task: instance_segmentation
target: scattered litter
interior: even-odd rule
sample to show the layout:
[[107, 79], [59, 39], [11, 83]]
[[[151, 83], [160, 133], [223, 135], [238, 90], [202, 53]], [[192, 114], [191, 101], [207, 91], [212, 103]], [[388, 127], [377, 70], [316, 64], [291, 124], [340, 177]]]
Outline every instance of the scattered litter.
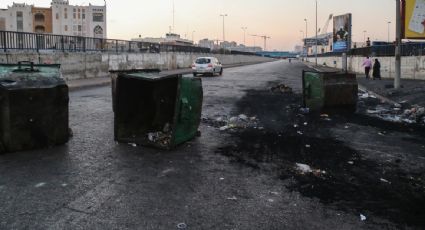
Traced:
[[38, 188], [45, 186], [47, 184], [45, 182], [41, 182], [41, 183], [36, 184], [35, 187]]
[[271, 203], [275, 201], [272, 199], [268, 199], [268, 203], [269, 202]]
[[[163, 131], [152, 132], [148, 133], [148, 140], [157, 144], [162, 145], [168, 146], [171, 140], [170, 124], [166, 123], [163, 129]], [[135, 147], [138, 145], [134, 146], [133, 144], [133, 147]]]
[[137, 147], [137, 144], [135, 143], [127, 143], [130, 145], [134, 147]]
[[65, 183], [64, 183], [60, 185], [63, 187], [67, 187], [69, 185]]
[[305, 145], [306, 148], [310, 148], [311, 146], [307, 144], [308, 145]]
[[236, 200], [238, 199], [234, 196], [226, 198], [228, 200]]
[[229, 122], [236, 122], [238, 119], [238, 117], [231, 117], [229, 120]]
[[275, 195], [279, 195], [279, 193], [277, 192], [272, 192], [274, 191], [270, 192], [270, 194]]
[[302, 135], [304, 134], [300, 131], [297, 131], [297, 134]]
[[306, 122], [303, 123], [305, 127], [306, 126], [309, 124]]
[[346, 162], [351, 165], [354, 165], [354, 163], [355, 162], [351, 161]]
[[228, 129], [230, 127], [226, 126], [223, 126], [219, 128], [220, 131], [224, 131]]
[[321, 114], [320, 117], [323, 118], [328, 118], [330, 116], [327, 114]]
[[392, 183], [387, 180], [382, 178], [379, 180], [384, 183], [388, 183], [390, 184]]
[[222, 180], [226, 179], [222, 177], [218, 179]]
[[246, 115], [242, 114], [239, 115], [239, 119], [240, 119], [244, 121], [248, 120], [248, 117]]
[[343, 128], [348, 129], [349, 129], [349, 126], [346, 126]]
[[293, 127], [296, 128], [299, 126], [296, 124], [295, 123]]
[[383, 136], [385, 136], [385, 134], [381, 132], [379, 132], [378, 135]]
[[300, 108], [299, 111], [301, 114], [308, 114], [310, 111], [310, 109], [308, 108]]
[[188, 226], [184, 223], [179, 223], [178, 225], [177, 223], [177, 228], [180, 229], [186, 229], [187, 227]]
[[284, 84], [280, 84], [271, 88], [271, 91], [277, 93], [275, 92], [286, 93], [291, 93], [293, 92], [292, 88]]
[[362, 214], [360, 214], [360, 217], [361, 221], [366, 221], [367, 218], [365, 218], [367, 217]]
[[402, 108], [402, 105], [397, 103], [393, 105], [395, 106], [393, 107], [398, 108]]
[[309, 165], [298, 163], [296, 163], [296, 169], [302, 173], [303, 174], [309, 173], [313, 172], [313, 171]]

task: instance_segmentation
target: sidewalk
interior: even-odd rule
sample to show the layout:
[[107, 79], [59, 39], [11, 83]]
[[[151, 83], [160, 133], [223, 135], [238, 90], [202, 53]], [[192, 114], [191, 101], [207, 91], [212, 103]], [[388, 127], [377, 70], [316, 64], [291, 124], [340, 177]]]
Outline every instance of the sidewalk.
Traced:
[[364, 75], [358, 74], [357, 79], [359, 84], [359, 88], [364, 89], [371, 91], [378, 95], [400, 104], [417, 105], [425, 108], [425, 80], [413, 80], [401, 79], [401, 89], [397, 90], [393, 88], [394, 80], [392, 79], [386, 79], [378, 80], [366, 79]]

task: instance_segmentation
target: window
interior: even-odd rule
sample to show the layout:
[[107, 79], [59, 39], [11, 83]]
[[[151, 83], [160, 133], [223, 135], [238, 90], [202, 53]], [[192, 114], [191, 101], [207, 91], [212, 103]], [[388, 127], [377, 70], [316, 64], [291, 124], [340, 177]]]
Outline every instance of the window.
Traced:
[[17, 31], [18, 31], [22, 32], [23, 30], [23, 12], [19, 11], [16, 13], [17, 25]]
[[102, 22], [104, 21], [103, 16], [103, 14], [101, 13], [93, 13], [93, 22]]
[[81, 16], [79, 12], [78, 15], [78, 19], [82, 18], [79, 16]]
[[64, 18], [67, 19], [68, 17], [68, 15], [65, 11]]
[[43, 14], [39, 13], [38, 13], [34, 15], [34, 19], [36, 23], [37, 22], [43, 23], [45, 20], [45, 16]]
[[73, 18], [76, 19], [76, 13], [73, 13]]
[[59, 14], [57, 12], [56, 14], [56, 20], [60, 19], [59, 18]]
[[66, 24], [64, 27], [65, 32], [66, 31], [68, 31], [68, 26]]
[[102, 27], [100, 27], [99, 25], [95, 27], [93, 33], [94, 31], [94, 36], [97, 38], [103, 38], [103, 31]]
[[81, 32], [82, 30], [82, 26], [80, 25], [78, 25], [78, 31]]

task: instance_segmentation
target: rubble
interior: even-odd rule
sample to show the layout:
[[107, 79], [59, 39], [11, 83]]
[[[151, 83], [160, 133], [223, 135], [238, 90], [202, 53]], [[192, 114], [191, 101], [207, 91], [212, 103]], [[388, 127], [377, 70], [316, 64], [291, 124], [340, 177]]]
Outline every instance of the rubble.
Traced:
[[237, 116], [233, 116], [229, 118], [226, 116], [220, 116], [213, 119], [204, 117], [202, 120], [203, 122], [208, 124], [212, 126], [213, 127], [217, 128], [221, 131], [226, 131], [230, 130], [243, 129], [250, 128], [250, 127], [261, 130], [264, 128], [260, 127], [257, 126], [259, 122], [256, 116], [254, 116], [250, 117], [244, 114], [241, 114]]
[[296, 170], [297, 170], [303, 174], [309, 173], [313, 172], [313, 171], [310, 166], [306, 164], [296, 163]]
[[280, 84], [271, 88], [271, 91], [275, 93], [281, 93], [285, 94], [289, 93], [293, 93], [293, 92], [292, 88], [284, 84]]

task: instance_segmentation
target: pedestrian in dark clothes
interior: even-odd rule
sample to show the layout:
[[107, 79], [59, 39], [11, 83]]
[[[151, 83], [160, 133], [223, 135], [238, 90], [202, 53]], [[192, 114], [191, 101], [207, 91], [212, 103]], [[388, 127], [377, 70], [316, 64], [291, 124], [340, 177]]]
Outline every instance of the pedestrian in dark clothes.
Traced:
[[380, 70], [381, 66], [380, 61], [379, 63], [378, 59], [375, 59], [375, 61], [373, 67], [373, 79], [376, 79], [374, 78], [381, 80], [381, 74]]

